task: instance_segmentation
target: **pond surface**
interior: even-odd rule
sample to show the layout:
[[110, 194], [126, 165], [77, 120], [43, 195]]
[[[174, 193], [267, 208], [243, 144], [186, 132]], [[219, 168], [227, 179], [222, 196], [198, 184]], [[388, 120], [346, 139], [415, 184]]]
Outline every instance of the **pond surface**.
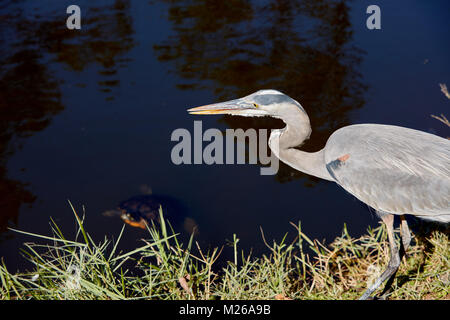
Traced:
[[[203, 247], [224, 245], [237, 234], [240, 248], [258, 255], [267, 252], [261, 237], [261, 226], [267, 241], [280, 240], [287, 231], [292, 239], [296, 230], [288, 223], [301, 221], [303, 231], [311, 237], [331, 241], [340, 234], [345, 223], [351, 235], [360, 236], [369, 226], [376, 226], [379, 220], [365, 206], [335, 184], [307, 176], [283, 165], [274, 176], [260, 176], [260, 165], [174, 165], [169, 157], [175, 144], [169, 137], [176, 128], [185, 128], [193, 133], [194, 120], [202, 120], [203, 129], [254, 128], [281, 128], [283, 124], [275, 120], [216, 116], [204, 117], [188, 115], [186, 108], [236, 98], [264, 88], [278, 89], [299, 101], [310, 116], [313, 133], [303, 149], [313, 152], [321, 149], [331, 133], [342, 126], [367, 122], [405, 126], [449, 137], [449, 129], [429, 115], [449, 114], [450, 102], [440, 90], [439, 83], [450, 85], [450, 45], [448, 41], [449, 1], [375, 1], [381, 8], [381, 30], [368, 30], [366, 8], [374, 1], [274, 1], [153, 0], [69, 1], [62, 0], [30, 1], [3, 0], [0, 5], [0, 255], [11, 270], [28, 266], [19, 253], [24, 241], [35, 240], [7, 230], [7, 226], [35, 233], [50, 234], [50, 216], [69, 237], [75, 233], [75, 221], [68, 199], [80, 214], [85, 212], [86, 228], [94, 238], [117, 237], [124, 223], [117, 217], [105, 216], [102, 212], [116, 207], [119, 202], [148, 190], [177, 199], [186, 208], [183, 215], [200, 230], [196, 237]], [[82, 30], [67, 30], [65, 9], [72, 4], [80, 5]], [[147, 235], [145, 231], [127, 226], [122, 243], [123, 250], [133, 248]], [[223, 259], [231, 257], [232, 249], [225, 247]]]

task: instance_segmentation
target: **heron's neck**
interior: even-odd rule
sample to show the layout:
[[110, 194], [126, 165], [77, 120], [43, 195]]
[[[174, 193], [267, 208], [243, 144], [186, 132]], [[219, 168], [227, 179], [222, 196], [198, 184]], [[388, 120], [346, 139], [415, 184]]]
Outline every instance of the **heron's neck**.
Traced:
[[294, 148], [301, 145], [304, 141], [308, 139], [311, 133], [311, 128], [308, 116], [299, 109], [294, 115], [290, 114], [289, 117], [281, 118], [286, 124], [285, 128], [278, 130], [273, 130], [269, 139], [269, 147], [280, 160], [295, 169], [310, 175], [315, 176], [326, 180], [335, 181], [328, 172], [326, 168], [323, 151], [323, 149], [314, 153], [308, 153]]

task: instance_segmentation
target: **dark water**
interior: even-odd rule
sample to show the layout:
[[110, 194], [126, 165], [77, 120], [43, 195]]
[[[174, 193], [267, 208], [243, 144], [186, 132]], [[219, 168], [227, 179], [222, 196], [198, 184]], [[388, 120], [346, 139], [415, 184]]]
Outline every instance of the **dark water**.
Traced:
[[[301, 220], [304, 232], [314, 238], [331, 240], [341, 232], [344, 222], [354, 236], [364, 233], [368, 225], [377, 226], [377, 218], [362, 204], [334, 184], [309, 177], [283, 165], [276, 176], [260, 176], [258, 165], [173, 165], [169, 154], [174, 144], [169, 137], [177, 127], [193, 131], [193, 120], [203, 120], [203, 128], [274, 128], [283, 126], [280, 122], [268, 119], [189, 116], [185, 110], [190, 107], [238, 97], [263, 88], [278, 89], [300, 101], [310, 117], [314, 133], [303, 148], [311, 152], [321, 149], [332, 131], [345, 125], [368, 122], [400, 125], [450, 137], [449, 129], [429, 115], [449, 114], [450, 101], [439, 90], [439, 83], [450, 85], [450, 45], [448, 41], [449, 1], [375, 1], [381, 8], [382, 30], [371, 31], [366, 28], [366, 8], [374, 1], [295, 1], [195, 0], [25, 1], [3, 0], [0, 5], [0, 254], [10, 269], [25, 268], [25, 261], [18, 253], [23, 242], [33, 240], [5, 229], [9, 226], [35, 233], [50, 234], [49, 217], [53, 218], [67, 234], [75, 233], [75, 221], [67, 200], [81, 213], [85, 208], [87, 229], [97, 240], [118, 235], [123, 221], [100, 214], [139, 192], [143, 185], [157, 193], [173, 196], [187, 207], [186, 215], [196, 222], [200, 231], [197, 238], [203, 246], [222, 246], [237, 233], [240, 247], [257, 255], [265, 252], [259, 227], [263, 228], [267, 240], [280, 240], [285, 233], [296, 234], [289, 222]], [[72, 4], [80, 5], [82, 12], [82, 30], [66, 30], [66, 7]], [[122, 248], [133, 248], [146, 232], [127, 227]], [[232, 252], [224, 250], [224, 259]]]

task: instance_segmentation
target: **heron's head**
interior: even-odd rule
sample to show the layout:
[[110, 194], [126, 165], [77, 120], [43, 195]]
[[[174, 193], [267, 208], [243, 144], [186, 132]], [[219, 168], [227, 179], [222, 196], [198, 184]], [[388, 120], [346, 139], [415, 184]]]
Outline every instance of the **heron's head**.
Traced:
[[285, 119], [299, 112], [306, 113], [302, 107], [297, 101], [278, 91], [270, 89], [271, 90], [261, 90], [239, 99], [232, 100], [193, 108], [186, 110], [191, 114], [226, 114], [231, 115], [252, 117], [263, 116], [270, 116], [276, 118]]

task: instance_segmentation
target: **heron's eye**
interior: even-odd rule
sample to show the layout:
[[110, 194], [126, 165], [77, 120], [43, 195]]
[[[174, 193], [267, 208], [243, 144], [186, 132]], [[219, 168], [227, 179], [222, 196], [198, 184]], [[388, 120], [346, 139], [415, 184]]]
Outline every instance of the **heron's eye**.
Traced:
[[258, 108], [258, 104], [254, 103], [253, 102], [253, 106], [256, 108]]

